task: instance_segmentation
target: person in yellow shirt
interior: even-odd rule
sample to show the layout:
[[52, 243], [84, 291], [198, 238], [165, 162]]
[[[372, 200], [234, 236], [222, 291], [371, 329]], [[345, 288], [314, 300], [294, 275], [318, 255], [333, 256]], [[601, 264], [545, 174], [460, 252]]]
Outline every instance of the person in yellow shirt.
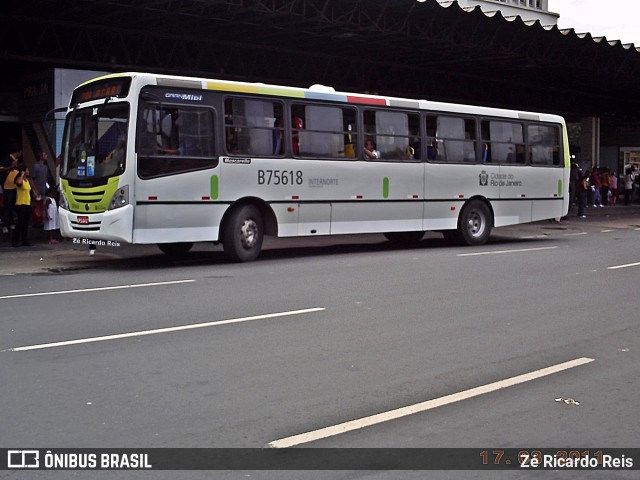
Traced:
[[0, 214], [2, 221], [2, 232], [6, 234], [9, 228], [14, 228], [15, 187], [13, 181], [9, 182], [7, 180], [9, 175], [11, 175], [15, 170], [22, 154], [21, 150], [16, 146], [9, 149], [9, 154], [0, 158], [0, 185], [3, 189], [3, 200], [4, 205], [0, 210]]
[[13, 233], [12, 243], [13, 247], [18, 247], [19, 243], [24, 246], [31, 246], [28, 240], [28, 228], [31, 215], [31, 186], [29, 180], [29, 169], [22, 163], [17, 166], [17, 173], [15, 176], [14, 183], [16, 187], [16, 197], [15, 208], [17, 216], [16, 226]]

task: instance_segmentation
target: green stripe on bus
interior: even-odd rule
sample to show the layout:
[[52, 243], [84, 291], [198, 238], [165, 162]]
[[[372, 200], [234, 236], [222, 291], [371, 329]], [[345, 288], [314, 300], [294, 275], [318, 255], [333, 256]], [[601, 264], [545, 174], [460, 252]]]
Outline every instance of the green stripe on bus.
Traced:
[[210, 180], [211, 198], [213, 200], [217, 200], [219, 196], [219, 177], [216, 175], [212, 175]]
[[385, 198], [385, 199], [389, 197], [389, 179], [388, 177], [384, 177], [383, 180], [383, 198]]
[[564, 180], [560, 179], [558, 181], [558, 197], [562, 197], [563, 195], [563, 181]]

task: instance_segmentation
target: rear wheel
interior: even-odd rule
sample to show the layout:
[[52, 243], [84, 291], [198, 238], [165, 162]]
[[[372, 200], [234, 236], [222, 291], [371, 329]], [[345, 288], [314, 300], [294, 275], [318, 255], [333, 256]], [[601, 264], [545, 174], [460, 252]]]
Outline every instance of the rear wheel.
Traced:
[[231, 212], [230, 216], [225, 225], [222, 235], [222, 242], [225, 253], [232, 261], [241, 262], [253, 261], [257, 258], [261, 250], [264, 234], [262, 214], [259, 209], [252, 205], [244, 205]]
[[485, 244], [490, 235], [493, 223], [492, 215], [488, 206], [483, 202], [479, 200], [472, 200], [466, 205], [461, 213], [458, 224], [457, 239], [460, 243], [471, 246]]
[[193, 242], [182, 242], [180, 243], [165, 243], [157, 244], [159, 249], [164, 253], [170, 256], [179, 256], [184, 255], [189, 252], [194, 244]]
[[411, 231], [409, 232], [390, 232], [384, 233], [385, 238], [391, 242], [397, 244], [410, 244], [419, 242], [423, 237], [425, 233], [424, 231]]

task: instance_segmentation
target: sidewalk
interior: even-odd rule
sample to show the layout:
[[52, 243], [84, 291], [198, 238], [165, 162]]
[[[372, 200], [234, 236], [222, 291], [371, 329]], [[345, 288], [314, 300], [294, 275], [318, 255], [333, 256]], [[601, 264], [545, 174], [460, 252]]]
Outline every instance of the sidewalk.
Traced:
[[570, 224], [599, 224], [613, 228], [619, 228], [640, 227], [640, 205], [632, 205], [628, 206], [622, 205], [618, 205], [614, 207], [609, 206], [601, 207], [586, 207], [584, 213], [587, 218], [581, 218], [577, 217], [577, 206], [572, 206], [567, 217], [562, 218], [562, 222], [566, 222]]
[[80, 269], [92, 268], [95, 264], [108, 259], [121, 259], [129, 257], [143, 255], [147, 252], [161, 253], [155, 245], [147, 246], [141, 246], [123, 245], [119, 248], [111, 247], [98, 247], [92, 256], [88, 245], [75, 243], [73, 239], [64, 239], [57, 237], [59, 243], [48, 245], [47, 234], [42, 228], [29, 228], [29, 235], [30, 247], [12, 247], [9, 235], [0, 233], [0, 277], [8, 275], [31, 273], [55, 273]]
[[[147, 255], [162, 255], [155, 245], [131, 245], [123, 244], [119, 247], [98, 246], [92, 256], [88, 245], [75, 243], [73, 239], [59, 239], [59, 243], [51, 245], [47, 243], [47, 233], [40, 228], [30, 228], [30, 237], [33, 247], [12, 247], [9, 237], [0, 233], [0, 277], [8, 275], [34, 273], [44, 274], [92, 268], [109, 260], [120, 260]], [[640, 205], [626, 206], [620, 205], [615, 207], [590, 207], [585, 210], [586, 218], [577, 218], [577, 207], [572, 207], [567, 217], [563, 218], [560, 223], [544, 221], [504, 228], [516, 228], [523, 231], [532, 232], [556, 229], [560, 226], [564, 229], [579, 230], [590, 228], [625, 229], [630, 228], [640, 228]], [[321, 237], [314, 241], [321, 241]]]

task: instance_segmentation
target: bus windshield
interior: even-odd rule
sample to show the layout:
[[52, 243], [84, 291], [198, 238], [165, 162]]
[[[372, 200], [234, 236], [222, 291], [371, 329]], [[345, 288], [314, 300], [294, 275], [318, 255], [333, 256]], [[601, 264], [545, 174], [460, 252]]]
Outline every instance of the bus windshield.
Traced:
[[61, 169], [61, 177], [66, 179], [85, 180], [102, 179], [122, 174], [126, 166], [126, 154], [127, 132], [129, 113], [129, 103], [116, 103], [104, 105], [78, 109], [70, 113], [67, 117], [64, 144], [64, 154]]

